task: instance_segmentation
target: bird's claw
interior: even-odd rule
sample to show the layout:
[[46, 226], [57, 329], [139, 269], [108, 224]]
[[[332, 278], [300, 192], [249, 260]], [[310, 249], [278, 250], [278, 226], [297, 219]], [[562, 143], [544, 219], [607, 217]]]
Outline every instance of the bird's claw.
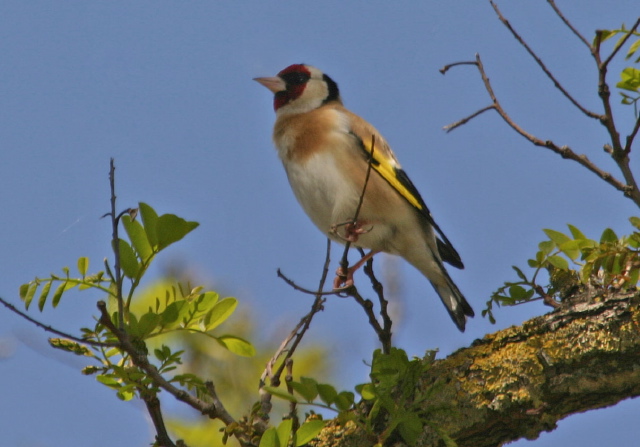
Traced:
[[[373, 229], [373, 225], [369, 228], [362, 228], [368, 222], [364, 221], [348, 221], [340, 224], [332, 225], [331, 232], [338, 237], [346, 242], [350, 242], [353, 243], [357, 242], [360, 235], [369, 233]], [[338, 232], [338, 227], [344, 227], [344, 233], [343, 235]]]

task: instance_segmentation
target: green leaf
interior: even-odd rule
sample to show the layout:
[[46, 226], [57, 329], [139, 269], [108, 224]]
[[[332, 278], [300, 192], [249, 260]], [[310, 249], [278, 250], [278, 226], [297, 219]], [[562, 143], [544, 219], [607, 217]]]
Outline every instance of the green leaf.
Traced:
[[578, 241], [574, 240], [571, 240], [559, 245], [559, 249], [572, 260], [576, 260], [580, 255], [580, 246]]
[[217, 302], [211, 311], [206, 316], [204, 320], [205, 331], [211, 331], [225, 321], [235, 310], [238, 303], [236, 298], [228, 297]]
[[564, 243], [571, 240], [568, 236], [560, 232], [550, 229], [543, 229], [544, 233], [549, 237], [549, 239], [556, 243], [559, 246]]
[[318, 394], [317, 382], [315, 380], [303, 377], [299, 383], [294, 381], [290, 384], [292, 388], [308, 402], [312, 402], [316, 398]]
[[88, 270], [89, 264], [89, 259], [86, 257], [80, 257], [77, 262], [77, 267], [79, 272], [83, 279], [86, 275]]
[[157, 314], [152, 312], [148, 312], [141, 317], [138, 323], [137, 330], [137, 334], [132, 334], [141, 338], [145, 337], [152, 333], [158, 326], [161, 320], [161, 316]]
[[296, 447], [301, 447], [308, 443], [313, 439], [316, 438], [321, 431], [326, 425], [326, 421], [316, 419], [307, 421], [300, 426], [296, 433]]
[[84, 345], [68, 339], [60, 338], [51, 338], [48, 340], [51, 347], [73, 353], [80, 356], [92, 356], [90, 349]]
[[191, 304], [192, 319], [197, 320], [204, 316], [212, 311], [218, 301], [219, 297], [218, 293], [211, 291], [209, 291], [199, 295]]
[[290, 419], [283, 419], [276, 429], [279, 441], [282, 446], [287, 446], [292, 433], [293, 421]]
[[238, 355], [246, 357], [253, 357], [256, 353], [255, 348], [247, 341], [239, 337], [231, 335], [224, 335], [219, 337], [216, 337], [216, 339], [220, 344], [231, 352]]
[[120, 400], [124, 401], [128, 401], [132, 400], [135, 396], [135, 390], [134, 385], [129, 385], [121, 387], [117, 392], [116, 395]]
[[621, 81], [616, 84], [616, 87], [629, 91], [636, 93], [640, 91], [640, 70], [632, 67], [626, 67], [621, 73]]
[[519, 285], [513, 285], [509, 287], [509, 295], [514, 299], [519, 301], [526, 300], [528, 296], [527, 290], [526, 290], [522, 287]]
[[616, 234], [612, 229], [608, 228], [603, 231], [603, 232], [601, 236], [600, 243], [614, 242], [618, 242], [618, 238]]
[[279, 441], [277, 432], [275, 427], [269, 427], [263, 434], [260, 440], [259, 447], [282, 447]]
[[139, 204], [139, 209], [141, 217], [147, 237], [152, 247], [156, 247], [158, 244], [156, 229], [157, 224], [158, 216], [154, 209], [150, 206], [145, 203], [141, 202]]
[[179, 300], [181, 301], [176, 301], [168, 305], [165, 309], [160, 315], [162, 325], [168, 329], [172, 329], [180, 324], [189, 310], [189, 306], [187, 302], [183, 300]]
[[336, 389], [332, 385], [326, 384], [317, 384], [317, 388], [318, 394], [321, 400], [328, 405], [330, 405], [334, 403], [338, 393]]
[[126, 277], [131, 278], [136, 278], [139, 272], [140, 267], [137, 260], [134, 252], [130, 245], [124, 239], [119, 239], [118, 241], [120, 261], [120, 265], [123, 272]]
[[359, 390], [358, 390], [364, 400], [371, 400], [376, 399], [377, 395], [375, 391], [375, 386], [371, 383], [366, 383], [368, 384], [363, 384]]
[[52, 283], [52, 281], [47, 281], [44, 285], [41, 291], [38, 303], [38, 307], [40, 311], [42, 311], [46, 302]]
[[118, 378], [111, 374], [101, 374], [96, 376], [96, 380], [101, 383], [112, 388], [118, 388], [121, 386]]
[[556, 243], [550, 240], [546, 240], [548, 241], [543, 241], [538, 244], [540, 251], [545, 255], [547, 255], [553, 251], [556, 246]]
[[634, 54], [640, 47], [640, 39], [639, 39], [634, 42], [634, 43], [630, 45], [629, 49], [625, 58], [627, 60], [631, 58]]
[[568, 270], [569, 266], [568, 261], [564, 258], [560, 256], [551, 256], [547, 259], [550, 264], [559, 269], [564, 270]]
[[336, 407], [341, 411], [345, 411], [351, 409], [354, 403], [354, 394], [348, 391], [344, 391], [339, 393], [335, 401]]
[[52, 305], [55, 309], [56, 308], [63, 294], [66, 290], [70, 290], [71, 288], [75, 287], [76, 284], [68, 282], [64, 281], [66, 282], [60, 284], [56, 289], [52, 298]]
[[180, 240], [199, 225], [197, 222], [191, 222], [172, 214], [165, 214], [158, 218], [156, 226], [156, 232], [158, 240], [158, 250], [162, 250], [171, 244]]
[[[640, 229], [640, 218], [638, 217], [630, 217], [629, 220], [632, 225], [637, 229]], [[639, 41], [640, 43], [640, 40]]]
[[419, 436], [422, 432], [423, 428], [423, 424], [418, 414], [411, 412], [403, 415], [402, 419], [398, 426], [400, 434], [404, 440], [410, 446], [415, 446]]
[[132, 220], [129, 215], [123, 215], [122, 220], [123, 224], [131, 242], [133, 248], [142, 262], [148, 261], [153, 255], [153, 251], [146, 232], [141, 223], [136, 220]]
[[587, 237], [576, 227], [570, 224], [568, 224], [568, 226], [572, 235], [574, 239], [587, 239]]
[[293, 395], [287, 392], [275, 387], [268, 386], [264, 386], [263, 389], [265, 391], [276, 397], [278, 397], [286, 400], [292, 402], [297, 403], [298, 399]]

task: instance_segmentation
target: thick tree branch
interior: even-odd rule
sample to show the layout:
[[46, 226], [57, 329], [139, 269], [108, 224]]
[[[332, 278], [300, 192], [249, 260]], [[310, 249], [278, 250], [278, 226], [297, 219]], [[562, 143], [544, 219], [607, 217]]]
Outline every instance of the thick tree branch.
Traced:
[[[613, 405], [625, 399], [640, 396], [640, 292], [603, 295], [598, 302], [583, 302], [528, 321], [518, 327], [513, 327], [488, 335], [442, 360], [437, 360], [423, 376], [421, 388], [427, 388], [439, 381], [442, 387], [439, 392], [433, 394], [427, 405], [448, 407], [455, 406], [457, 414], [435, 414], [432, 418], [433, 424], [450, 434], [460, 447], [495, 447], [520, 438], [535, 439], [543, 432], [554, 430], [558, 421], [573, 414]], [[319, 438], [332, 439], [331, 443], [317, 442], [316, 446], [343, 446], [366, 445], [366, 436], [355, 427], [349, 427], [349, 435], [341, 434], [342, 440], [336, 440], [331, 432], [345, 428], [327, 427]], [[418, 446], [441, 446], [438, 435], [426, 425]]]

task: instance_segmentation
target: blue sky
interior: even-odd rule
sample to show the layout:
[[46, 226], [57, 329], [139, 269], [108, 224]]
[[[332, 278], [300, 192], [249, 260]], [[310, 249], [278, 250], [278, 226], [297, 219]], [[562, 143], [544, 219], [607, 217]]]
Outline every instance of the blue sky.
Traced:
[[[616, 169], [601, 148], [607, 141], [604, 129], [575, 110], [554, 88], [496, 18], [488, 3], [476, 1], [440, 2], [311, 2], [25, 1], [6, 0], [0, 3], [0, 143], [1, 147], [0, 296], [18, 303], [18, 285], [89, 256], [96, 268], [109, 252], [109, 223], [98, 218], [108, 210], [108, 158], [116, 159], [118, 196], [121, 209], [144, 200], [162, 213], [171, 212], [202, 224], [189, 238], [169, 249], [161, 262], [181, 261], [264, 317], [264, 337], [279, 337], [277, 327], [293, 325], [311, 304], [308, 298], [291, 290], [275, 274], [278, 267], [302, 285], [317, 285], [326, 242], [297, 205], [271, 143], [273, 116], [270, 93], [250, 79], [274, 74], [289, 64], [303, 62], [318, 66], [338, 82], [346, 105], [375, 125], [389, 141], [438, 222], [463, 257], [467, 269], [451, 273], [479, 315], [491, 292], [513, 276], [510, 265], [525, 266], [547, 227], [563, 231], [570, 222], [595, 239], [608, 226], [621, 233], [631, 230], [626, 218], [639, 213], [630, 201], [581, 167], [530, 144], [510, 130], [495, 114], [487, 113], [448, 135], [441, 128], [490, 103], [475, 69], [460, 67], [443, 76], [437, 70], [447, 63], [471, 59], [479, 52], [504, 108], [530, 132], [585, 154], [609, 172]], [[128, 445], [148, 445], [152, 434], [140, 405], [119, 403], [111, 391], [82, 376], [46, 347], [46, 334], [5, 311], [0, 311], [0, 344], [12, 354], [1, 360], [0, 432], [6, 445], [37, 447], [120, 445], [125, 432]], [[402, 297], [395, 326], [395, 343], [414, 356], [437, 347], [443, 356], [489, 332], [515, 324], [548, 310], [539, 303], [498, 311], [495, 327], [479, 316], [469, 322], [465, 334], [458, 333], [427, 281], [409, 266], [399, 262]], [[582, 104], [599, 112], [594, 65], [585, 48], [566, 30], [545, 2], [500, 2], [505, 14]], [[314, 322], [309, 337], [335, 345], [346, 389], [367, 379], [364, 364], [377, 344], [364, 316], [352, 301], [332, 298]], [[518, 441], [517, 446], [579, 445], [589, 447], [637, 443], [639, 402], [627, 401], [614, 408], [573, 417], [561, 422], [558, 430], [534, 442]], [[609, 29], [634, 22], [637, 6], [635, 1], [557, 2], [588, 39], [596, 28]], [[34, 315], [68, 332], [87, 324], [98, 296], [64, 300], [58, 309]], [[623, 130], [630, 127], [632, 109], [615, 106]], [[619, 65], [611, 70], [610, 83], [616, 83]]]

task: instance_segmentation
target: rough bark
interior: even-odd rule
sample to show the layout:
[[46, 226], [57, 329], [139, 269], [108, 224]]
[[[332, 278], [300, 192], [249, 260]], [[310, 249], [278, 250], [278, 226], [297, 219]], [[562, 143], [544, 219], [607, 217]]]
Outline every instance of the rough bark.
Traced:
[[[558, 421], [573, 414], [614, 405], [622, 400], [640, 395], [640, 292], [618, 293], [581, 302], [532, 319], [519, 326], [502, 330], [475, 341], [470, 347], [459, 350], [445, 359], [436, 361], [423, 378], [422, 386], [427, 387], [439, 380], [445, 382], [442, 389], [428, 405], [454, 406], [456, 411], [430, 417], [436, 425], [450, 434], [460, 447], [482, 447], [499, 446], [519, 438], [536, 439], [541, 432], [554, 430]], [[329, 426], [320, 436], [322, 446], [372, 446], [374, 442], [355, 425], [345, 427]], [[427, 426], [418, 445], [430, 447], [444, 445], [436, 433]]]

